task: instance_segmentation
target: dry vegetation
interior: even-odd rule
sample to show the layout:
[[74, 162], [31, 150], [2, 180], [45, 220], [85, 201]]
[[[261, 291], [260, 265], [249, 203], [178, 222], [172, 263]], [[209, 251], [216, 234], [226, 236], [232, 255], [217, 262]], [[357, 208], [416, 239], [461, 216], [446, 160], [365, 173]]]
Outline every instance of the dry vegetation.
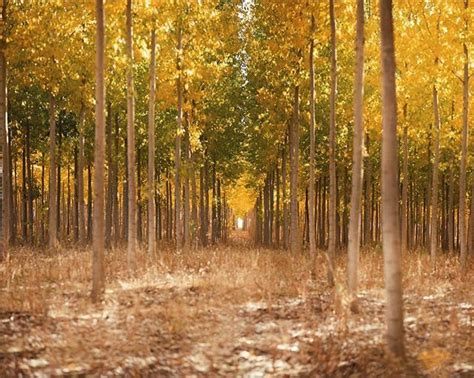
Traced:
[[430, 274], [428, 256], [423, 253], [412, 253], [404, 260], [405, 323], [408, 358], [404, 365], [392, 359], [384, 349], [382, 259], [380, 249], [365, 250], [361, 258], [360, 313], [350, 314], [344, 283], [345, 256], [339, 255], [336, 287], [333, 291], [326, 286], [324, 256], [320, 253], [315, 280], [311, 278], [309, 259], [274, 250], [253, 249], [241, 240], [231, 245], [195, 251], [177, 256], [170, 247], [162, 246], [158, 259], [149, 259], [144, 252], [137, 255], [138, 270], [132, 277], [127, 272], [125, 250], [117, 249], [107, 254], [107, 289], [103, 303], [93, 306], [89, 300], [90, 282], [90, 251], [64, 250], [53, 255], [29, 249], [12, 249], [10, 263], [0, 267], [0, 369], [3, 375], [33, 374], [60, 375], [68, 374], [197, 375], [274, 375], [379, 376], [472, 376], [474, 372], [473, 321], [474, 313], [472, 266], [465, 281], [460, 279], [458, 264], [455, 257], [440, 257], [439, 271]]

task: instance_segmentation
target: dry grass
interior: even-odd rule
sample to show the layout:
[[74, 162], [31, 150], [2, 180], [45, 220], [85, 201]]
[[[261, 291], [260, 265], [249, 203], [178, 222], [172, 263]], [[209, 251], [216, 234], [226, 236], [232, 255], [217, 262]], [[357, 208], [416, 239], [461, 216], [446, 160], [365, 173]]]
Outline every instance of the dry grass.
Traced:
[[[3, 358], [14, 373], [31, 373], [35, 368], [17, 364], [30, 356], [43, 356], [48, 362], [49, 373], [63, 371], [65, 364], [83, 364], [79, 371], [109, 371], [108, 366], [128, 366], [128, 373], [153, 365], [181, 374], [192, 374], [198, 371], [235, 374], [250, 373], [255, 366], [268, 373], [267, 356], [271, 356], [271, 368], [286, 374], [310, 373], [343, 376], [356, 372], [371, 375], [390, 366], [394, 373], [400, 367], [383, 352], [383, 258], [379, 248], [364, 250], [360, 260], [360, 293], [362, 314], [350, 314], [345, 282], [346, 259], [343, 253], [336, 257], [336, 288], [327, 287], [325, 254], [319, 250], [314, 280], [311, 276], [311, 260], [304, 254], [293, 256], [283, 251], [253, 248], [242, 243], [235, 245], [223, 245], [178, 254], [169, 247], [160, 248], [158, 256], [151, 259], [143, 250], [137, 251], [137, 270], [131, 275], [127, 269], [125, 250], [120, 248], [106, 253], [107, 288], [102, 305], [93, 305], [90, 301], [91, 254], [89, 250], [69, 249], [52, 254], [24, 248], [12, 250], [10, 263], [0, 266], [0, 314], [12, 328], [6, 328], [4, 340], [7, 350], [0, 349], [0, 370]], [[474, 283], [472, 264], [463, 278], [456, 256], [439, 255], [437, 272], [431, 273], [428, 254], [419, 251], [404, 255], [403, 268], [406, 312], [408, 321], [407, 332], [408, 349], [412, 359], [411, 367], [441, 376], [452, 373], [456, 362], [473, 363], [474, 351], [468, 341], [474, 315], [472, 287]], [[297, 340], [299, 353], [285, 350], [286, 339], [290, 346]], [[42, 340], [39, 348], [28, 344], [31, 337]], [[142, 358], [141, 362], [123, 362], [125, 356]], [[21, 314], [21, 332], [12, 331]], [[84, 339], [81, 335], [92, 331], [95, 337]], [[299, 335], [288, 339], [289, 331]], [[23, 352], [11, 352], [12, 345]], [[161, 360], [154, 359], [160, 349]], [[280, 368], [275, 368], [275, 361], [280, 361]], [[344, 340], [351, 340], [350, 348]]]

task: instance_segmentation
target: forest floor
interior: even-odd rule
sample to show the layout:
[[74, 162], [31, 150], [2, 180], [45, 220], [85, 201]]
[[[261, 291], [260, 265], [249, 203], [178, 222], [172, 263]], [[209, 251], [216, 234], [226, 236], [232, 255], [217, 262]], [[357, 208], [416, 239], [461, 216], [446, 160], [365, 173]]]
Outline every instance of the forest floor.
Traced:
[[437, 273], [430, 273], [427, 254], [412, 253], [404, 258], [404, 300], [407, 361], [403, 364], [391, 357], [384, 347], [384, 293], [381, 249], [374, 248], [363, 252], [360, 263], [360, 305], [358, 314], [351, 314], [344, 283], [345, 259], [343, 253], [338, 257], [335, 289], [327, 287], [324, 254], [319, 252], [316, 279], [311, 277], [309, 259], [303, 255], [291, 256], [286, 252], [253, 248], [240, 233], [229, 244], [177, 255], [168, 247], [161, 250], [157, 259], [149, 260], [144, 252], [137, 255], [137, 272], [131, 277], [127, 272], [125, 251], [120, 248], [107, 253], [107, 289], [102, 304], [93, 305], [90, 300], [90, 251], [62, 250], [53, 255], [36, 250], [12, 249], [10, 264], [0, 265], [0, 376], [98, 375], [194, 376], [447, 376], [474, 377], [474, 278], [472, 265], [465, 279], [461, 279], [455, 257], [440, 257]]

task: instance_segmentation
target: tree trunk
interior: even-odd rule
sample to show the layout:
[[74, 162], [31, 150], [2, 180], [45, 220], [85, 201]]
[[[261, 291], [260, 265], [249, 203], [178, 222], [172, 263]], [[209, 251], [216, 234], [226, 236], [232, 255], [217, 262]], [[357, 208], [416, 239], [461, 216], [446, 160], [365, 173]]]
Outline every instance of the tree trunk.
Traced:
[[78, 185], [78, 220], [79, 242], [80, 246], [84, 246], [86, 242], [85, 212], [84, 187], [84, 138], [85, 116], [85, 107], [83, 102], [81, 106], [79, 125], [79, 144], [78, 167], [77, 177]]
[[141, 158], [142, 160], [140, 144], [137, 149], [137, 161], [136, 159], [137, 165], [137, 184], [138, 182], [137, 189], [137, 235], [138, 245], [141, 245], [143, 240], [142, 213], [142, 201], [141, 184], [142, 180], [141, 171]]
[[181, 23], [178, 27], [177, 58], [177, 67], [178, 75], [176, 84], [177, 86], [177, 128], [175, 138], [175, 152], [174, 156], [175, 160], [175, 224], [176, 244], [176, 248], [178, 252], [182, 250], [183, 226], [181, 212], [181, 138], [183, 118], [183, 96], [182, 73], [182, 34]]
[[282, 191], [283, 213], [283, 230], [282, 234], [283, 242], [283, 247], [286, 251], [289, 248], [288, 244], [289, 240], [288, 209], [287, 185], [287, 162], [286, 143], [286, 139], [282, 151]]
[[12, 193], [11, 191], [9, 141], [7, 99], [7, 63], [4, 49], [6, 42], [7, 7], [8, 1], [2, 0], [2, 6], [1, 19], [4, 26], [2, 33], [0, 43], [0, 132], [1, 144], [0, 167], [2, 168], [0, 180], [1, 185], [0, 196], [0, 234], [0, 262], [8, 259], [8, 248], [10, 232], [11, 197]]
[[56, 178], [56, 100], [53, 94], [50, 94], [49, 108], [50, 136], [50, 144], [49, 148], [50, 158], [49, 192], [49, 210], [48, 233], [48, 244], [50, 249], [53, 250], [57, 248], [57, 202], [56, 195], [57, 190], [56, 185], [57, 185]]
[[276, 201], [275, 222], [275, 244], [278, 248], [280, 245], [280, 231], [281, 221], [280, 216], [281, 218], [280, 207], [280, 171], [278, 165], [278, 160], [277, 158], [277, 163], [275, 171], [276, 179]]
[[127, 58], [127, 166], [128, 198], [128, 226], [127, 257], [128, 270], [135, 270], [135, 252], [137, 245], [137, 227], [136, 196], [135, 167], [136, 163], [135, 128], [135, 114], [134, 93], [133, 70], [133, 45], [132, 10], [132, 0], [127, 0], [126, 17], [126, 24], [127, 32], [126, 36]]
[[402, 199], [401, 229], [401, 249], [403, 255], [407, 250], [408, 228], [408, 179], [408, 132], [407, 109], [407, 104], [405, 104], [403, 110], [404, 117], [403, 138], [403, 166]]
[[184, 147], [183, 145], [185, 160], [185, 166], [184, 189], [183, 219], [184, 233], [184, 250], [189, 251], [191, 243], [191, 232], [190, 225], [191, 221], [190, 200], [190, 152], [189, 119], [189, 113], [185, 111], [184, 118]]
[[330, 17], [331, 39], [331, 79], [330, 102], [330, 114], [329, 137], [329, 204], [329, 225], [328, 248], [328, 282], [332, 287], [334, 284], [334, 261], [336, 249], [336, 243], [337, 231], [336, 227], [337, 219], [337, 193], [336, 170], [335, 152], [336, 144], [336, 118], [337, 84], [337, 65], [336, 42], [336, 25], [334, 5], [334, 0], [330, 0]]
[[112, 192], [113, 222], [113, 240], [114, 246], [117, 246], [118, 241], [120, 237], [120, 221], [119, 212], [118, 189], [119, 191], [118, 182], [118, 173], [119, 149], [119, 123], [118, 112], [116, 112], [115, 117], [115, 132], [114, 139], [114, 158], [112, 164], [113, 188]]
[[366, 134], [366, 152], [368, 157], [366, 160], [365, 183], [364, 213], [364, 244], [368, 245], [372, 242], [373, 218], [372, 192], [372, 162], [370, 158], [370, 139], [368, 134]]
[[33, 165], [31, 161], [31, 132], [29, 123], [27, 124], [26, 147], [26, 162], [27, 170], [28, 192], [27, 198], [28, 200], [28, 221], [29, 237], [28, 242], [33, 245], [34, 241], [34, 205], [33, 192], [34, 188]]
[[199, 221], [198, 220], [198, 213], [197, 206], [198, 208], [197, 190], [197, 186], [195, 168], [195, 153], [191, 152], [190, 176], [191, 182], [191, 196], [192, 202], [191, 217], [192, 221], [191, 228], [191, 235], [193, 247], [194, 249], [197, 244], [197, 233]]
[[[463, 87], [463, 105], [462, 138], [462, 149], [460, 174], [459, 197], [459, 230], [461, 266], [463, 271], [465, 271], [467, 266], [467, 243], [465, 219], [466, 217], [466, 177], [467, 155], [468, 131], [469, 94], [469, 58], [467, 46], [464, 42], [463, 46], [464, 54]], [[464, 0], [464, 7], [467, 11], [468, 5], [468, 0]], [[465, 28], [466, 30], [468, 24], [466, 19]]]
[[440, 124], [440, 120], [438, 106], [438, 93], [435, 85], [433, 88], [433, 99], [434, 121], [434, 159], [432, 180], [431, 197], [432, 210], [431, 217], [431, 227], [430, 245], [431, 267], [434, 271], [436, 267], [436, 259], [438, 243], [438, 198], [439, 164]]
[[290, 252], [294, 254], [298, 253], [300, 249], [298, 211], [298, 179], [299, 157], [299, 86], [295, 86], [294, 91], [293, 118], [290, 128]]
[[362, 190], [363, 186], [363, 151], [364, 135], [363, 112], [364, 72], [364, 0], [357, 0], [356, 50], [356, 62], [354, 92], [354, 125], [353, 148], [352, 182], [351, 199], [350, 218], [348, 242], [348, 286], [350, 295], [354, 300], [357, 294], [358, 276], [358, 266], [360, 243]]
[[382, 215], [384, 266], [386, 301], [387, 340], [390, 351], [398, 357], [404, 357], [403, 301], [402, 292], [401, 265], [401, 255], [399, 217], [399, 184], [398, 169], [397, 116], [395, 70], [395, 56], [393, 32], [392, 5], [392, 0], [380, 0], [381, 53], [382, 76], [381, 80], [382, 92], [382, 165], [381, 169], [382, 193]]
[[156, 237], [155, 198], [155, 165], [154, 167], [155, 159], [155, 103], [156, 81], [156, 33], [154, 28], [151, 33], [151, 50], [150, 73], [150, 90], [149, 101], [148, 124], [148, 194], [147, 192], [148, 200], [148, 254], [150, 257], [155, 255], [156, 249]]
[[200, 238], [201, 246], [206, 247], [208, 243], [207, 236], [207, 219], [205, 199], [205, 189], [206, 191], [205, 182], [205, 166], [202, 166], [200, 170]]
[[87, 239], [89, 242], [92, 241], [92, 232], [93, 218], [92, 220], [93, 201], [92, 196], [93, 198], [92, 191], [92, 170], [91, 163], [89, 162], [87, 167], [88, 179], [88, 194], [87, 215]]
[[269, 183], [268, 174], [267, 174], [263, 191], [263, 244], [266, 248], [270, 245], [269, 238], [270, 229], [269, 228], [270, 225], [269, 214], [270, 211], [269, 206], [270, 201], [269, 196]]
[[23, 243], [27, 243], [28, 239], [27, 225], [28, 219], [28, 205], [27, 182], [27, 177], [26, 154], [26, 135], [24, 141], [22, 152], [22, 180], [21, 203], [21, 221], [22, 239]]
[[105, 21], [103, 0], [96, 0], [96, 18], [97, 22], [96, 31], [96, 122], [94, 152], [94, 214], [92, 280], [92, 298], [93, 302], [97, 302], [103, 294], [105, 286], [104, 248], [105, 244], [104, 219], [104, 200], [105, 195], [104, 186], [105, 164], [105, 81], [104, 83], [105, 69], [104, 65], [105, 57]]
[[454, 186], [453, 169], [450, 169], [449, 177], [448, 196], [448, 215], [447, 213], [448, 219], [448, 250], [451, 254], [454, 250]]
[[309, 207], [308, 211], [309, 217], [309, 251], [310, 255], [313, 260], [312, 269], [315, 269], [316, 257], [316, 239], [315, 234], [316, 230], [315, 223], [315, 89], [314, 66], [314, 44], [315, 22], [313, 14], [311, 17], [311, 33], [309, 57], [310, 85], [310, 150], [309, 173]]
[[112, 150], [112, 112], [110, 100], [107, 105], [106, 133], [107, 141], [109, 141], [106, 146], [107, 168], [107, 194], [105, 216], [105, 246], [108, 250], [111, 246], [111, 242], [113, 214], [113, 203], [112, 199], [113, 195], [113, 178], [112, 167], [113, 163]]

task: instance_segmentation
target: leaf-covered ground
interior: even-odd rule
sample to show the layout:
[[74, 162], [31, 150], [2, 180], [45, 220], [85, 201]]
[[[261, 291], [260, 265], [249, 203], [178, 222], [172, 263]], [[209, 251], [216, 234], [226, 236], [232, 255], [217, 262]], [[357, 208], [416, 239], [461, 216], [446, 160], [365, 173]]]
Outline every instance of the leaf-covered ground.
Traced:
[[324, 256], [319, 256], [316, 280], [311, 278], [308, 258], [271, 250], [257, 250], [240, 243], [232, 246], [211, 248], [177, 256], [170, 250], [164, 250], [159, 258], [150, 260], [140, 253], [137, 273], [132, 278], [126, 271], [124, 250], [115, 250], [108, 254], [108, 286], [103, 303], [94, 306], [89, 299], [89, 255], [87, 251], [62, 251], [53, 256], [40, 254], [36, 251], [12, 251], [12, 261], [0, 269], [0, 369], [2, 376], [34, 375], [39, 376], [66, 375], [233, 376], [474, 376], [474, 310], [472, 268], [465, 279], [461, 279], [455, 258], [443, 258], [438, 271], [431, 275], [425, 255], [412, 254], [404, 259], [405, 320], [407, 359], [404, 364], [392, 358], [384, 348], [384, 310], [380, 250], [365, 251], [361, 260], [361, 285], [359, 313], [350, 312], [344, 288], [344, 256], [340, 256], [337, 275], [339, 283], [334, 290], [325, 285]]

